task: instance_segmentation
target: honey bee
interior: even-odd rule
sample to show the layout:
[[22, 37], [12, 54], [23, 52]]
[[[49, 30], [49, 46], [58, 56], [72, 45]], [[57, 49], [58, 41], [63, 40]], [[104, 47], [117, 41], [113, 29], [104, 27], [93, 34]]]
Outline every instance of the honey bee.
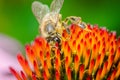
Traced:
[[64, 30], [65, 30], [69, 33], [70, 33], [69, 31], [68, 24], [69, 20], [71, 23], [80, 25], [80, 27], [84, 29], [86, 28], [86, 24], [82, 22], [80, 17], [73, 16], [67, 17], [63, 22], [62, 19], [61, 14], [59, 14], [60, 11], [62, 7], [64, 0], [53, 0], [50, 6], [50, 9], [47, 5], [40, 3], [42, 2], [34, 1], [32, 4], [32, 11], [35, 16], [37, 19], [40, 25], [39, 28], [42, 36], [46, 38], [48, 42], [52, 45], [56, 42], [60, 43], [61, 42], [62, 32]]

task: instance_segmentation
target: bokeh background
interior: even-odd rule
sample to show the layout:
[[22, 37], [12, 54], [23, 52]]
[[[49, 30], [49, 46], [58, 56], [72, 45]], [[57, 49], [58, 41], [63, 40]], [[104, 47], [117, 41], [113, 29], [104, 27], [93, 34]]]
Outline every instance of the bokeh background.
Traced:
[[[39, 35], [38, 29], [38, 25], [39, 25], [33, 14], [31, 10], [31, 5], [34, 0], [0, 0], [0, 34], [4, 34], [12, 37], [18, 40], [24, 45], [24, 44], [29, 43], [38, 35]], [[97, 24], [102, 27], [106, 27], [111, 31], [115, 31], [117, 32], [117, 36], [120, 35], [120, 1], [118, 0], [65, 0], [61, 11], [60, 13], [62, 14], [63, 18], [63, 19], [68, 16], [80, 16], [84, 22], [92, 24]], [[37, 0], [43, 2], [44, 4], [48, 4], [49, 7], [52, 0]]]

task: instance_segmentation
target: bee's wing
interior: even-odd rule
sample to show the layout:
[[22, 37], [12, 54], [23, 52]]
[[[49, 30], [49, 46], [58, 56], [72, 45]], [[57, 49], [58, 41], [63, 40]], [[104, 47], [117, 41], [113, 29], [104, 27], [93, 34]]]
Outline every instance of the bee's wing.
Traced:
[[50, 7], [50, 11], [53, 12], [59, 13], [61, 8], [62, 8], [62, 7], [64, 0], [53, 0], [53, 2], [52, 2]]
[[35, 16], [37, 19], [40, 25], [40, 22], [41, 24], [42, 19], [49, 11], [49, 10], [48, 6], [41, 3], [42, 2], [34, 1], [32, 4], [32, 11]]

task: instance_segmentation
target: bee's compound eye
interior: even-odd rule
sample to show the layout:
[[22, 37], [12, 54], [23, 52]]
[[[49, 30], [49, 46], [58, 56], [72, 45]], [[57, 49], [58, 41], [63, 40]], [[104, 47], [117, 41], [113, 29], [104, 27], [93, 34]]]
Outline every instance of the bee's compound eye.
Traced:
[[46, 32], [50, 33], [54, 31], [55, 30], [53, 25], [51, 24], [47, 24], [45, 30]]
[[54, 37], [54, 41], [60, 43], [62, 41], [57, 37], [58, 36]]

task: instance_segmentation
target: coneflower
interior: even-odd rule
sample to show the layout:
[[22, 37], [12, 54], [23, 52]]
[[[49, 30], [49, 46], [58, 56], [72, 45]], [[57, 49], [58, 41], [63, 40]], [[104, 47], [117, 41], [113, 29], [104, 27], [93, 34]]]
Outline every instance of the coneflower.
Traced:
[[[70, 34], [67, 34], [64, 30], [63, 33], [61, 42], [61, 46], [56, 46], [54, 50], [54, 52], [52, 49], [50, 45], [46, 40], [46, 39], [40, 36], [36, 37], [32, 44], [28, 44], [25, 46], [26, 54], [27, 58], [20, 54], [17, 55], [17, 58], [20, 64], [23, 69], [22, 71], [18, 71], [10, 67], [10, 70], [18, 80], [115, 80], [113, 79], [117, 80], [120, 79], [120, 37], [116, 38], [116, 34], [117, 33], [108, 31], [106, 28], [100, 28], [96, 25], [93, 26], [89, 24], [87, 26], [88, 31], [85, 30], [80, 28], [79, 26], [75, 24], [71, 24], [70, 27]], [[69, 35], [70, 39], [66, 39], [66, 35], [67, 36]], [[32, 66], [32, 67], [30, 66], [31, 64]]]

